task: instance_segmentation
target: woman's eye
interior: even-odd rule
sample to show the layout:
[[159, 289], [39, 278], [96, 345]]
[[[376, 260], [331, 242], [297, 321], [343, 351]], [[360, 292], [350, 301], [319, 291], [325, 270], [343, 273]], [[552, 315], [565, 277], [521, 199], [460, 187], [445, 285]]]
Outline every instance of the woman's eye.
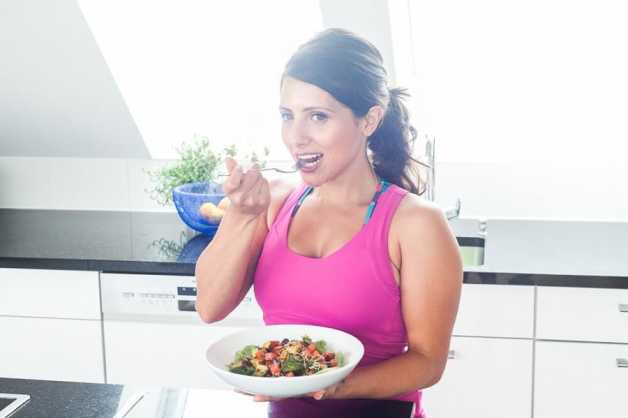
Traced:
[[311, 117], [313, 120], [318, 122], [325, 121], [328, 117], [325, 113], [317, 112], [313, 113], [312, 113]]
[[283, 121], [286, 121], [291, 119], [291, 115], [288, 113], [281, 113], [280, 116]]

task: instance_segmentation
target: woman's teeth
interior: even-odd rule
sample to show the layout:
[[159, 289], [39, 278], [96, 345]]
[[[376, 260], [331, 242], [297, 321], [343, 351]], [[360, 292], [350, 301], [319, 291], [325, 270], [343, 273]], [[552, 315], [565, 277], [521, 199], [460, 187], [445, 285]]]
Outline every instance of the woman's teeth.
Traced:
[[323, 155], [324, 154], [311, 153], [313, 154], [302, 154], [298, 156], [298, 164], [300, 168], [306, 171], [311, 171], [317, 167]]

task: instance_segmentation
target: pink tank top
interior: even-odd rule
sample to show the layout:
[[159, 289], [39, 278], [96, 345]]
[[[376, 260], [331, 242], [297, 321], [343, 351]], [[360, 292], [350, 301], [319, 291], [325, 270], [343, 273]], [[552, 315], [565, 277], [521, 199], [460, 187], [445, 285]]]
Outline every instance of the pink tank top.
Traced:
[[[401, 311], [400, 290], [395, 280], [388, 252], [388, 234], [393, 215], [407, 191], [391, 184], [379, 197], [370, 219], [352, 239], [333, 253], [323, 258], [315, 258], [299, 255], [290, 249], [287, 240], [292, 211], [307, 187], [302, 184], [287, 198], [273, 223], [264, 243], [254, 278], [254, 290], [266, 324], [288, 324], [292, 323], [324, 326], [341, 330], [356, 336], [365, 346], [365, 353], [358, 367], [378, 363], [403, 353], [407, 345], [407, 335]], [[415, 417], [425, 417], [420, 404], [421, 391], [414, 391], [394, 398], [415, 403]]]

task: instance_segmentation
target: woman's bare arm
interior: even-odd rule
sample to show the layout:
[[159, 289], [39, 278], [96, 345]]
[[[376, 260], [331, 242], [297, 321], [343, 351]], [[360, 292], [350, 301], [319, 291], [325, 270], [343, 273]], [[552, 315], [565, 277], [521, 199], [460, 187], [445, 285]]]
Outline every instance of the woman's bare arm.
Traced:
[[462, 264], [457, 243], [442, 212], [437, 207], [414, 196], [410, 196], [399, 209], [400, 217], [392, 221], [396, 224], [402, 258], [401, 273], [401, 296], [402, 312], [408, 336], [408, 352], [374, 365], [356, 369], [329, 397], [340, 398], [388, 398], [433, 385], [439, 380], [445, 368], [451, 335], [458, 307], [463, 275]]
[[[258, 173], [248, 172], [238, 179], [238, 172], [230, 177], [223, 187], [229, 196], [231, 203], [222, 220], [216, 235], [197, 260], [196, 269], [197, 290], [196, 308], [202, 320], [209, 323], [224, 319], [241, 301], [252, 285], [255, 270], [268, 229], [285, 199], [294, 188], [280, 179], [269, 183]], [[259, 213], [259, 205], [263, 205], [263, 210]]]

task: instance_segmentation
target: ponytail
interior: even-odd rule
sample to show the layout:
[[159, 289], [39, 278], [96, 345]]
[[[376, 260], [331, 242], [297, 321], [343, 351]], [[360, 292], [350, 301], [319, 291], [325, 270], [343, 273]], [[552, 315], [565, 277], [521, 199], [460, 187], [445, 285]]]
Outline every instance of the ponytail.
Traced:
[[420, 195], [425, 191], [425, 187], [420, 191], [422, 182], [419, 166], [424, 164], [412, 157], [412, 150], [417, 133], [414, 127], [410, 124], [408, 111], [404, 102], [409, 95], [404, 88], [394, 88], [389, 91], [390, 97], [387, 109], [381, 124], [368, 139], [367, 146], [371, 153], [370, 158], [375, 172], [379, 177], [408, 191]]

